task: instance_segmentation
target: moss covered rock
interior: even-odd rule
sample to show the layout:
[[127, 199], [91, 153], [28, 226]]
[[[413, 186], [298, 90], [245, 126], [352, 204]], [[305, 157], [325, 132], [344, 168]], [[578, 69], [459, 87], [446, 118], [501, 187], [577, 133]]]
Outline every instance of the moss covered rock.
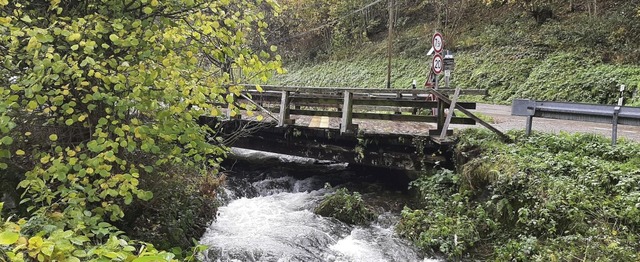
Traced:
[[375, 213], [368, 208], [363, 200], [361, 195], [357, 192], [350, 193], [346, 188], [340, 188], [335, 193], [328, 196], [323, 200], [315, 210], [316, 214], [327, 217], [333, 217], [343, 222], [350, 224], [362, 225], [367, 224], [375, 219]]

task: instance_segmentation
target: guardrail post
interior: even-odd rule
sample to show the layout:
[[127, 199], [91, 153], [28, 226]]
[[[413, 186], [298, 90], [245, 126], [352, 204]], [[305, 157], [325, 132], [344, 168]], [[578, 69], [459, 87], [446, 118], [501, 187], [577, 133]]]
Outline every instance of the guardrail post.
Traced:
[[615, 146], [617, 142], [617, 136], [618, 122], [618, 118], [621, 107], [620, 106], [616, 106], [614, 109], [612, 123], [612, 146]]
[[290, 123], [290, 110], [289, 106], [290, 100], [290, 92], [288, 91], [281, 91], [281, 100], [279, 112], [278, 126], [281, 127], [285, 125]]
[[344, 94], [341, 123], [340, 128], [340, 133], [342, 134], [347, 133], [352, 131], [352, 113], [353, 97], [353, 93], [346, 91], [345, 90]]
[[533, 116], [531, 115], [529, 116], [527, 116], [526, 123], [526, 136], [530, 136], [532, 131], [532, 126]]

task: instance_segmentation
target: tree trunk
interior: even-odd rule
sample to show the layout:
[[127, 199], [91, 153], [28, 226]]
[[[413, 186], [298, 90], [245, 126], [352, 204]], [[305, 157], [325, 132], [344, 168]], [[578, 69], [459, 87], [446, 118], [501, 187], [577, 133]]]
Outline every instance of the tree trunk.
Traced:
[[569, 12], [574, 12], [574, 9], [573, 0], [569, 0]]

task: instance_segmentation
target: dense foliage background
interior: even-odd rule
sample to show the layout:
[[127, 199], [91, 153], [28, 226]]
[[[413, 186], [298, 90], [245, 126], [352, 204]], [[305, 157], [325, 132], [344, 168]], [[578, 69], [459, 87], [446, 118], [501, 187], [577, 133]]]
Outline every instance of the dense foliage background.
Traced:
[[[468, 88], [489, 89], [487, 101], [508, 104], [515, 98], [603, 103], [615, 103], [617, 89], [623, 84], [627, 86], [627, 98], [635, 97], [629, 104], [640, 104], [637, 93], [640, 82], [640, 19], [638, 15], [639, 1], [591, 0], [558, 1], [550, 0], [516, 1], [418, 0], [396, 0], [393, 9], [396, 13], [394, 41], [392, 82], [395, 88], [409, 88], [413, 79], [424, 84], [431, 59], [426, 54], [431, 46], [431, 37], [436, 29], [445, 35], [445, 48], [455, 53], [456, 65], [452, 85]], [[283, 17], [292, 17], [284, 27], [277, 27], [283, 35], [275, 35], [270, 41], [278, 42], [282, 40], [288, 74], [276, 77], [274, 83], [290, 85], [384, 87], [386, 79], [388, 1], [375, 2], [350, 0], [335, 5], [330, 1], [296, 1], [296, 7], [284, 11]], [[334, 9], [317, 8], [331, 5]], [[319, 21], [335, 21], [323, 24]]]

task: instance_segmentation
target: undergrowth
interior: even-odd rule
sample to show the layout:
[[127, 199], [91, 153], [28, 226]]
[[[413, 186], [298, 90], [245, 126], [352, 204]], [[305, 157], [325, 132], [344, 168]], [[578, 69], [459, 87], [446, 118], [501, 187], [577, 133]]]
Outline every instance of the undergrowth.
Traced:
[[608, 139], [600, 136], [587, 134], [549, 134], [535, 133], [527, 138], [521, 131], [509, 133], [517, 142], [513, 144], [504, 144], [486, 130], [471, 129], [462, 132], [461, 140], [456, 149], [459, 161], [457, 171], [442, 170], [430, 175], [425, 175], [411, 184], [420, 194], [422, 200], [420, 205], [403, 210], [401, 221], [397, 228], [400, 234], [410, 239], [425, 250], [445, 255], [449, 259], [467, 258], [502, 261], [637, 261], [640, 248], [638, 232], [640, 228], [640, 144], [624, 141], [613, 147]]

